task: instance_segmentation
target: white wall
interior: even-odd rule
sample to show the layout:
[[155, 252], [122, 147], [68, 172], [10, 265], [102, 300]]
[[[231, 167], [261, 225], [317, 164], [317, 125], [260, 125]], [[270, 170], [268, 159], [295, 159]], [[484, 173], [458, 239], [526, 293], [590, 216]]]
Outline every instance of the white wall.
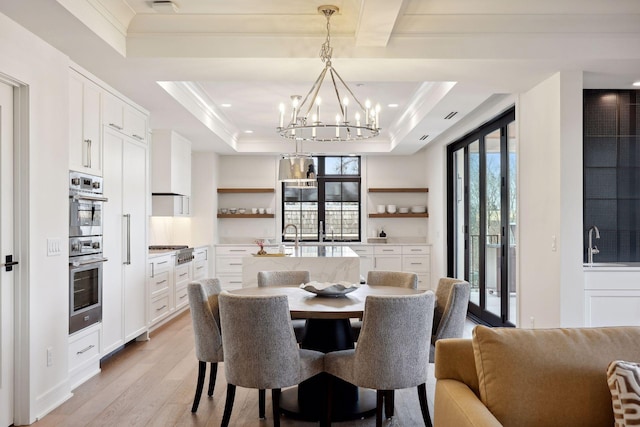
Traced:
[[520, 136], [519, 171], [519, 223], [520, 239], [519, 243], [520, 263], [519, 279], [520, 313], [521, 325], [529, 327], [583, 326], [584, 278], [582, 272], [582, 72], [559, 72], [521, 96], [518, 116]]
[[[20, 383], [20, 390], [16, 396], [20, 409], [15, 415], [16, 424], [31, 423], [70, 396], [67, 361], [68, 317], [68, 253], [64, 244], [60, 256], [46, 257], [46, 238], [59, 238], [64, 242], [68, 235], [68, 58], [0, 13], [0, 73], [27, 85], [29, 92], [28, 131], [22, 150], [26, 158], [19, 169], [26, 179], [21, 184], [24, 226], [22, 240], [26, 242], [19, 257], [21, 282], [17, 295], [20, 299], [21, 328], [16, 335], [16, 345], [28, 353], [19, 362], [25, 364], [25, 371], [15, 377]], [[46, 367], [46, 350], [49, 346], [53, 351], [53, 366]]]

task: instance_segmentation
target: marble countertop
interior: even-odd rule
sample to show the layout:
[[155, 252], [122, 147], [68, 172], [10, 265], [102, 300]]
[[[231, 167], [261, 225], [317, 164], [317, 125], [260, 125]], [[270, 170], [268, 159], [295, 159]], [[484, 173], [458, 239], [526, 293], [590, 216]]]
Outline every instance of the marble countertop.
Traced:
[[297, 258], [305, 258], [328, 257], [339, 258], [348, 257], [359, 257], [349, 246], [342, 246], [306, 245], [304, 246], [299, 246], [297, 249], [292, 247], [286, 247], [285, 251], [286, 257]]

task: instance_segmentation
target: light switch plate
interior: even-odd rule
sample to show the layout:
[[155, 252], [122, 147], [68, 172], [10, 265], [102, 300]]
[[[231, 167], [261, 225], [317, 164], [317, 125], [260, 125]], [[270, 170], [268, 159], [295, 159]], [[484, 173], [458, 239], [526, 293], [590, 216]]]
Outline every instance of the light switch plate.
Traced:
[[47, 240], [47, 256], [57, 256], [61, 255], [62, 248], [61, 247], [61, 239], [59, 238], [50, 238], [48, 239]]

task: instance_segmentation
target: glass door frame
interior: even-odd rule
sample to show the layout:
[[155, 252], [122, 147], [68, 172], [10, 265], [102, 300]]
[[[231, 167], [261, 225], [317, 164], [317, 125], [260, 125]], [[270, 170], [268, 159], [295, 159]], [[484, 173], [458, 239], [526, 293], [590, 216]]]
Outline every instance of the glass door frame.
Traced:
[[[481, 323], [493, 326], [515, 326], [509, 319], [509, 246], [511, 230], [509, 226], [509, 154], [508, 125], [515, 121], [515, 107], [507, 111], [447, 147], [447, 273], [450, 278], [455, 276], [456, 254], [456, 187], [456, 168], [454, 154], [462, 150], [464, 154], [464, 181], [463, 185], [464, 209], [464, 264], [465, 268], [464, 279], [469, 281], [470, 267], [471, 237], [469, 231], [470, 218], [469, 187], [470, 172], [469, 161], [469, 146], [477, 141], [479, 145], [479, 182], [480, 200], [478, 205], [479, 213], [479, 261], [478, 265], [479, 305], [469, 301], [468, 314]], [[500, 249], [501, 253], [499, 286], [500, 290], [500, 316], [486, 310], [486, 231], [487, 227], [486, 186], [486, 164], [485, 137], [500, 128], [501, 176], [501, 220]]]

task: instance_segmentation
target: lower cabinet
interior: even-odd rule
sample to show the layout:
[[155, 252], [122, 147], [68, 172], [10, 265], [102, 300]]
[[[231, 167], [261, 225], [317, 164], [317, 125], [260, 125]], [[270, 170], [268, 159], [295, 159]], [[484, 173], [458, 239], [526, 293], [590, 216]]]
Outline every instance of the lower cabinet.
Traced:
[[216, 276], [220, 281], [222, 288], [227, 290], [238, 289], [242, 287], [242, 257], [247, 256], [251, 256], [253, 250], [255, 252], [255, 246], [216, 246]]
[[365, 280], [369, 271], [376, 270], [415, 272], [418, 277], [418, 288], [427, 290], [431, 289], [430, 270], [430, 246], [426, 245], [359, 245], [350, 247], [360, 256], [360, 270], [361, 278]]
[[208, 278], [209, 249], [210, 248], [196, 248], [194, 251], [194, 259], [192, 263], [192, 276], [193, 280], [199, 280]]
[[189, 262], [176, 266], [175, 271], [175, 300], [175, 310], [179, 311], [188, 306], [188, 299], [187, 288], [188, 284], [192, 281], [191, 270], [191, 264], [194, 262]]
[[69, 378], [72, 390], [92, 377], [100, 372], [101, 344], [101, 323], [97, 323], [73, 334], [69, 336], [68, 355]]
[[150, 259], [148, 265], [147, 280], [150, 304], [148, 316], [150, 327], [166, 318], [171, 314], [171, 308], [173, 304], [174, 275], [175, 255], [169, 254]]

